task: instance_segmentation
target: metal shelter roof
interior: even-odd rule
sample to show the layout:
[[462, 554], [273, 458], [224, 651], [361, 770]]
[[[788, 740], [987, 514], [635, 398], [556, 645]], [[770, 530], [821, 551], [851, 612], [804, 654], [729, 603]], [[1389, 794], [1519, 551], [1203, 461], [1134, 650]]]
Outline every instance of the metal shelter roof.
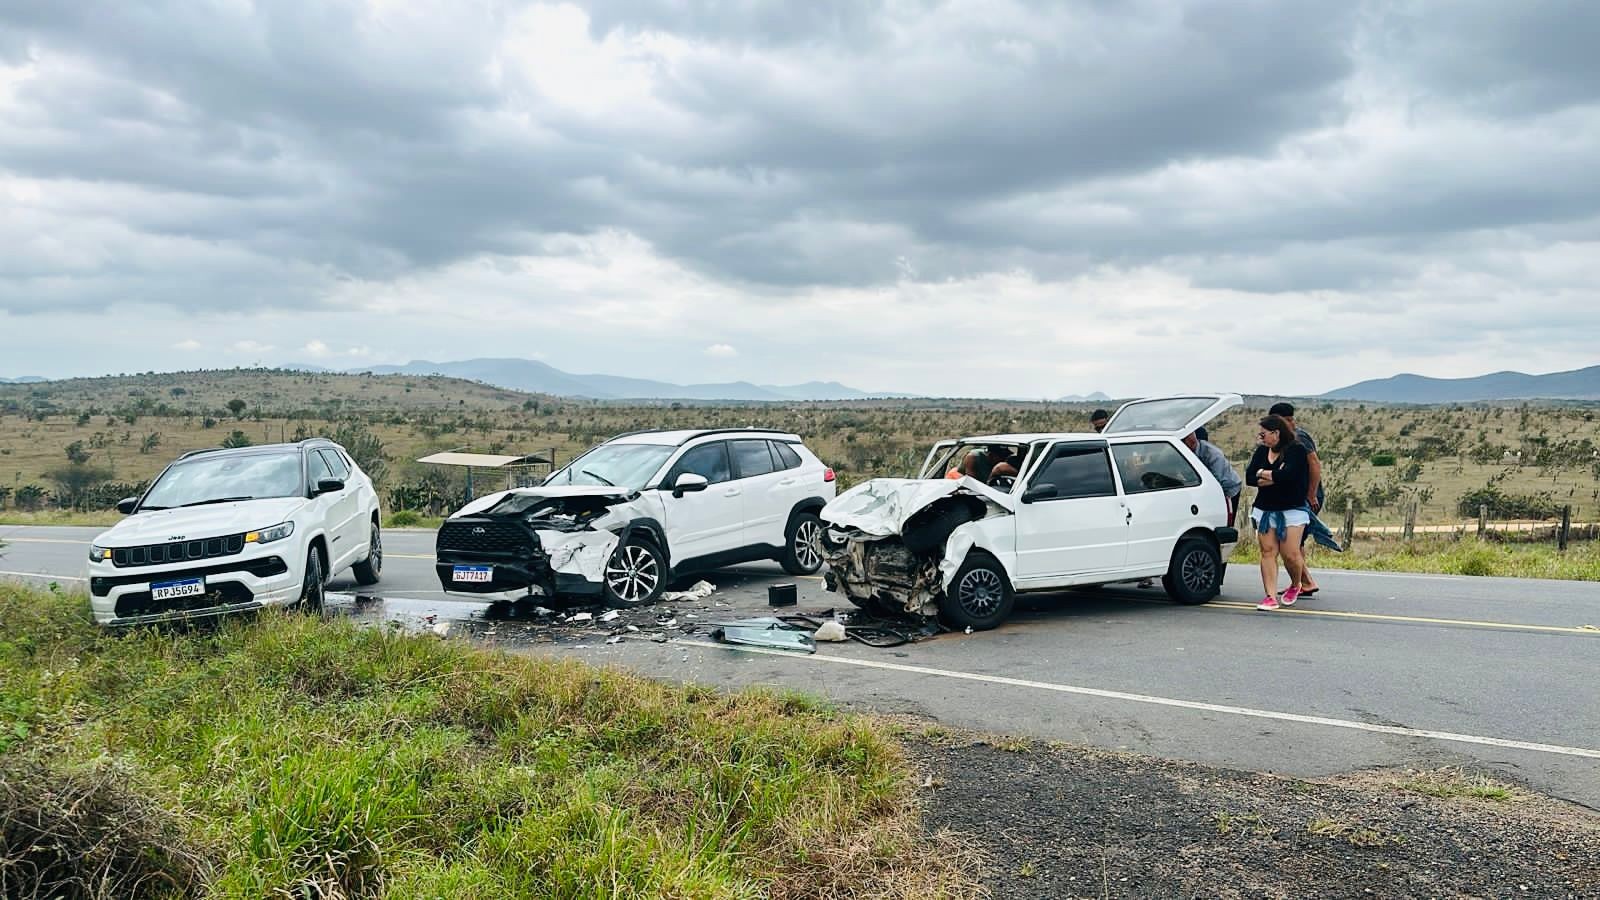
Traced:
[[500, 468], [514, 466], [537, 465], [548, 464], [551, 460], [539, 455], [506, 455], [471, 453], [450, 451], [437, 453], [418, 459], [418, 463], [476, 468]]

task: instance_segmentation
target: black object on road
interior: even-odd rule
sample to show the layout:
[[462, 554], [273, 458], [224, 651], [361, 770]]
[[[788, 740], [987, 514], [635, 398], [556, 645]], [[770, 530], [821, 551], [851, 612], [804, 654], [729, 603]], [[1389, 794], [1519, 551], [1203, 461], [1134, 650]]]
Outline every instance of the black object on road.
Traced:
[[768, 586], [768, 598], [769, 606], [776, 607], [795, 606], [797, 602], [797, 587], [792, 582]]

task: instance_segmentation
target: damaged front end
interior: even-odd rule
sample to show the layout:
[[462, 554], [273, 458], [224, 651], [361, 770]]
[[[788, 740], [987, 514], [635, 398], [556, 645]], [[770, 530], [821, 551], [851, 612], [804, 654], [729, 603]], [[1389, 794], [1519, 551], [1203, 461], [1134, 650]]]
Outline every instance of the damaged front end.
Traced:
[[615, 550], [628, 523], [642, 512], [637, 492], [624, 490], [569, 492], [550, 492], [533, 489], [509, 491], [479, 499], [444, 522], [436, 538], [436, 572], [443, 589], [451, 592], [490, 593], [536, 589], [545, 595], [594, 595], [601, 592], [604, 566]]
[[981, 483], [968, 478], [959, 480], [874, 479], [840, 495], [820, 513], [826, 526], [823, 540], [824, 560], [829, 564], [824, 583], [829, 590], [843, 594], [852, 604], [875, 613], [934, 617], [949, 582], [973, 542], [973, 524], [990, 516], [1010, 514]]

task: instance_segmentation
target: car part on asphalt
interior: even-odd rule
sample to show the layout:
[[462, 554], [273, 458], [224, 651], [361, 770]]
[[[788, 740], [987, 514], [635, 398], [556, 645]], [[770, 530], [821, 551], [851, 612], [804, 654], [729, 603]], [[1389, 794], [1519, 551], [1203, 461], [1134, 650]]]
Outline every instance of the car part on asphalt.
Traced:
[[812, 635], [805, 630], [775, 617], [762, 617], [719, 623], [707, 623], [714, 626], [710, 634], [713, 640], [724, 643], [815, 653], [816, 647]]
[[768, 586], [768, 605], [772, 607], [788, 607], [797, 605], [798, 599], [798, 593], [796, 585], [789, 583]]

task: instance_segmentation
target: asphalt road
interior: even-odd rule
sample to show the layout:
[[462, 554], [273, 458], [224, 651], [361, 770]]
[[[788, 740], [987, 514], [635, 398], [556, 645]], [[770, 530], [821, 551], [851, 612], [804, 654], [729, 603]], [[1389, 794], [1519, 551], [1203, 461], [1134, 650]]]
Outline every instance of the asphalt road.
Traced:
[[[610, 646], [597, 634], [542, 643], [508, 642], [515, 651], [576, 655], [600, 664], [625, 665], [658, 677], [717, 685], [772, 685], [818, 693], [859, 708], [928, 716], [958, 727], [1134, 751], [1243, 769], [1312, 777], [1378, 766], [1470, 765], [1600, 809], [1600, 585], [1591, 583], [1321, 571], [1322, 592], [1291, 611], [1254, 612], [1259, 586], [1254, 567], [1231, 566], [1222, 598], [1200, 607], [1168, 604], [1159, 590], [1120, 588], [1024, 598], [1016, 618], [997, 631], [948, 635], [887, 651], [851, 644], [823, 645], [811, 656], [730, 648], [692, 634], [653, 644], [644, 633]], [[468, 620], [483, 616], [487, 603], [440, 592], [431, 567], [432, 532], [390, 532], [380, 598], [331, 600], [332, 611], [373, 620]], [[82, 589], [86, 546], [99, 529], [0, 527], [0, 578], [51, 580]], [[766, 615], [765, 588], [780, 581], [798, 582], [802, 611], [836, 604], [817, 579], [791, 579], [772, 565], [751, 565], [707, 576], [717, 585], [716, 610], [731, 615]], [[356, 591], [347, 574], [330, 585], [332, 591]]]

